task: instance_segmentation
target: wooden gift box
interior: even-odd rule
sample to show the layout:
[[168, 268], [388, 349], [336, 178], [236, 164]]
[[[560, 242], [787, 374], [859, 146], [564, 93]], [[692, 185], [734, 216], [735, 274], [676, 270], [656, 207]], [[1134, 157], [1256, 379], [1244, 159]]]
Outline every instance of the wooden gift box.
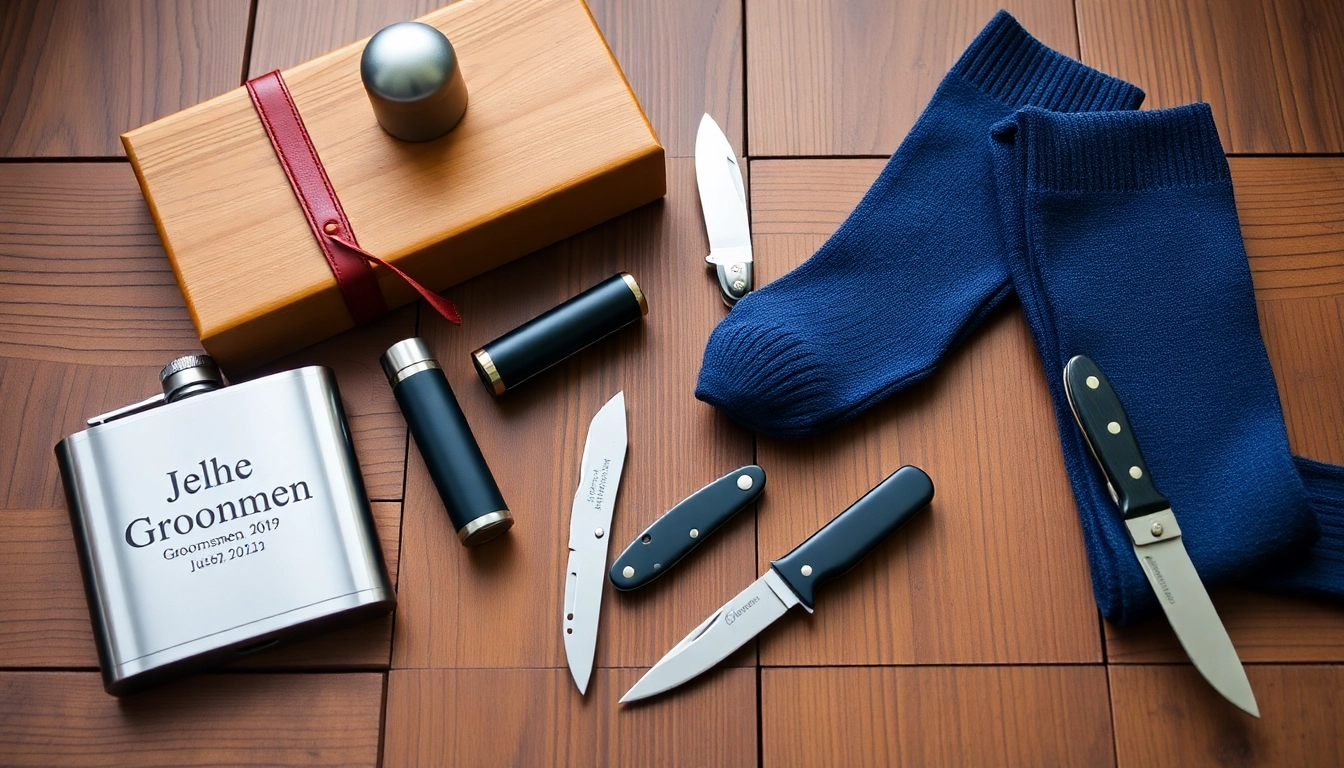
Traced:
[[[419, 19], [442, 30], [456, 49], [469, 94], [469, 106], [459, 126], [445, 137], [421, 144], [392, 139], [378, 124], [359, 78], [363, 40], [282, 72], [284, 78], [361, 247], [403, 269], [431, 289], [438, 291], [665, 195], [664, 151], [583, 0], [463, 0]], [[122, 138], [205, 349], [226, 369], [246, 370], [350, 328], [354, 322], [244, 87], [124, 134]], [[415, 292], [383, 267], [374, 268], [389, 308], [415, 300]]]

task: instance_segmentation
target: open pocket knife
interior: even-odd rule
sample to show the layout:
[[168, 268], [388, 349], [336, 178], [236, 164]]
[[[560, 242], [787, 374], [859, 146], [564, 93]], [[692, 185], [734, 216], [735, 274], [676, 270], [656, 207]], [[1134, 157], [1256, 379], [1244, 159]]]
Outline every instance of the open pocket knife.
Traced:
[[581, 694], [585, 693], [593, 666], [612, 517], [627, 449], [627, 437], [625, 403], [622, 390], [611, 398], [592, 419], [587, 435], [582, 458], [578, 488], [572, 503], [562, 622], [562, 636], [569, 669]]
[[698, 129], [695, 150], [696, 179], [710, 246], [706, 262], [715, 265], [723, 301], [731, 307], [752, 289], [752, 249], [745, 190], [736, 155], [723, 132], [709, 114], [704, 114]]
[[784, 557], [773, 561], [764, 574], [708, 618], [668, 652], [619, 700], [622, 704], [650, 697], [678, 686], [708, 670], [783, 616], [792, 607], [800, 604], [811, 614], [818, 585], [846, 572], [932, 501], [935, 489], [928, 475], [914, 466], [901, 467]]
[[1082, 355], [1071, 358], [1064, 368], [1064, 385], [1069, 404], [1087, 442], [1106, 479], [1108, 489], [1123, 518], [1137, 559], [1181, 644], [1200, 673], [1223, 697], [1249, 714], [1259, 718], [1257, 703], [1238, 655], [1181, 541], [1182, 534], [1168, 500], [1157, 490], [1117, 394], [1095, 362]]

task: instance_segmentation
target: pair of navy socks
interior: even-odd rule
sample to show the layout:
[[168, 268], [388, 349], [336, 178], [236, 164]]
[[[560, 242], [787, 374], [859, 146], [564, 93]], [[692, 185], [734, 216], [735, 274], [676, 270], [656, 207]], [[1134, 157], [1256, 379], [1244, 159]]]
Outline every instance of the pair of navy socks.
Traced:
[[924, 112], [854, 212], [812, 258], [787, 275], [744, 298], [714, 331], [707, 346], [696, 395], [745, 425], [771, 436], [804, 437], [852, 418], [922, 379], [1006, 297], [1017, 292], [1051, 382], [1064, 456], [1079, 507], [1098, 606], [1107, 619], [1124, 624], [1157, 606], [1064, 398], [1060, 373], [1069, 356], [1087, 353], [1106, 371], [1124, 402], [1149, 464], [1178, 516], [1193, 563], [1209, 585], [1234, 581], [1253, 571], [1276, 588], [1336, 596], [1344, 593], [1344, 469], [1290, 456], [1276, 389], [1262, 341], [1225, 158], [1207, 105], [1137, 113], [1142, 91], [1047, 49], [1002, 11], [981, 32], [943, 80]]

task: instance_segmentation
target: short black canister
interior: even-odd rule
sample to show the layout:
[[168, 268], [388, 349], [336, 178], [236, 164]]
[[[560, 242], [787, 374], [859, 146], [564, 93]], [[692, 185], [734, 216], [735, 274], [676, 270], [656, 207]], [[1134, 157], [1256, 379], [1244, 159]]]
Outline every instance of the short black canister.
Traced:
[[621, 272], [486, 344], [473, 353], [473, 362], [480, 378], [490, 392], [498, 396], [614, 332], [639, 320], [648, 313], [647, 300], [634, 278], [626, 272]]
[[514, 524], [511, 515], [462, 411], [439, 365], [422, 339], [415, 337], [396, 343], [383, 354], [381, 362], [398, 403], [461, 542], [468, 547], [481, 544], [507, 531]]

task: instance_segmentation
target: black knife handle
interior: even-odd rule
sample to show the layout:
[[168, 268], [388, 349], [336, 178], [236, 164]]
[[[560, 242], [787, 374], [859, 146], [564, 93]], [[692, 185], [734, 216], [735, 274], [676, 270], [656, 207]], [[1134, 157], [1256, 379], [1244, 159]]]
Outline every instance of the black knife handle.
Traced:
[[934, 494], [934, 485], [926, 473], [914, 466], [904, 466], [888, 477], [784, 557], [772, 562], [772, 566], [797, 595], [807, 610], [813, 609], [815, 588], [821, 583], [844, 573], [853, 567], [878, 545], [932, 501]]
[[705, 486], [679, 503], [660, 517], [629, 545], [616, 560], [609, 573], [610, 580], [618, 590], [627, 591], [641, 587], [668, 570], [735, 514], [758, 497], [766, 484], [764, 469], [754, 464], [736, 470]]
[[1130, 519], [1168, 509], [1171, 504], [1156, 488], [1118, 395], [1096, 363], [1086, 356], [1078, 355], [1069, 360], [1064, 369], [1065, 391], [1076, 419], [1109, 485], [1114, 499], [1124, 519]]

